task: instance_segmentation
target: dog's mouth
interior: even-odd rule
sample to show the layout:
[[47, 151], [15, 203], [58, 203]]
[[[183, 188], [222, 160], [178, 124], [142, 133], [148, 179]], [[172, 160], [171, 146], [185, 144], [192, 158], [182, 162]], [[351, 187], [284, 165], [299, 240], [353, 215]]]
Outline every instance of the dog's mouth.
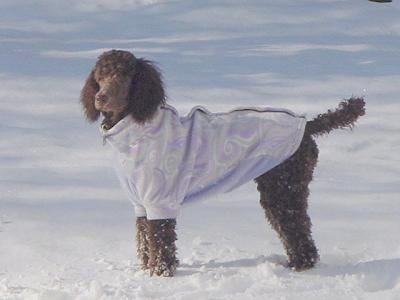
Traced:
[[104, 113], [114, 112], [118, 113], [123, 111], [127, 109], [128, 104], [128, 100], [126, 99], [118, 100], [120, 99], [110, 100], [103, 100], [95, 99], [94, 104], [95, 108], [99, 111]]
[[124, 117], [127, 115], [127, 103], [114, 103], [117, 101], [109, 101], [103, 100], [100, 98], [95, 100], [95, 108], [102, 114], [104, 118], [102, 122], [101, 126], [104, 130], [108, 130], [114, 126], [119, 121]]

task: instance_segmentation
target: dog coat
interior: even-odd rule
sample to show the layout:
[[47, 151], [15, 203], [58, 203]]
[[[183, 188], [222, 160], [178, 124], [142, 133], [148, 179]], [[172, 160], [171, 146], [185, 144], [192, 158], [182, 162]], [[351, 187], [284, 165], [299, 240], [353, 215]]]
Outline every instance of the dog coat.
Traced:
[[134, 205], [136, 217], [146, 216], [150, 219], [176, 218], [182, 203], [205, 197], [213, 193], [227, 192], [261, 175], [290, 157], [298, 148], [302, 139], [306, 122], [305, 117], [297, 115], [289, 110], [264, 108], [241, 108], [225, 113], [212, 113], [201, 107], [195, 107], [187, 116], [181, 117], [172, 106], [161, 106], [152, 120], [142, 124], [137, 124], [129, 114], [109, 130], [101, 129], [104, 140], [114, 149], [118, 177]]

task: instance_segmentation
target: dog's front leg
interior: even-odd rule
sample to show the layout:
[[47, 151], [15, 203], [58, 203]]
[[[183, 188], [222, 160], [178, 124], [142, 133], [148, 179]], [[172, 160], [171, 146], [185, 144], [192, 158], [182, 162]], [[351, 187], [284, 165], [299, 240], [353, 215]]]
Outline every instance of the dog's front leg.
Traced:
[[140, 217], [136, 218], [136, 233], [137, 249], [137, 253], [138, 259], [142, 269], [145, 270], [149, 268], [148, 262], [149, 260], [149, 241], [148, 234], [149, 226], [148, 221], [146, 217]]
[[172, 277], [175, 273], [178, 263], [176, 256], [176, 248], [175, 241], [178, 239], [175, 231], [176, 223], [176, 219], [161, 219], [159, 220], [148, 220], [149, 261], [148, 265], [150, 269], [150, 275], [155, 275], [159, 276]]

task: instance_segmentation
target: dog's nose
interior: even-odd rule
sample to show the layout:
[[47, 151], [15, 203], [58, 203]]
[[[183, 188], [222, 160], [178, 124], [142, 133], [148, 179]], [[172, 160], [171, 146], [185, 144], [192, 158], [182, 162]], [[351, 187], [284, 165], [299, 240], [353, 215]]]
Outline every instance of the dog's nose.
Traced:
[[107, 103], [108, 97], [104, 94], [97, 94], [95, 98], [96, 101], [105, 103], [106, 101]]

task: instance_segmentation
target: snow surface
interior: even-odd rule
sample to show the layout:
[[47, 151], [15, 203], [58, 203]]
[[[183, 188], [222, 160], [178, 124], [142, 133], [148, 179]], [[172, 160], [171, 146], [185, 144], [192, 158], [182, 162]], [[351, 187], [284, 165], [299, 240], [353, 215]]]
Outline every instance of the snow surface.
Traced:
[[[64, 300], [119, 299], [400, 299], [400, 181], [400, 124], [398, 120], [400, 85], [400, 3], [378, 4], [366, 0], [194, 1], [125, 1], [16, 0], [0, 2], [0, 299]], [[164, 74], [170, 102], [185, 114], [193, 105], [203, 105], [214, 111], [227, 110], [239, 105], [259, 105], [286, 108], [313, 116], [336, 106], [340, 99], [354, 95], [366, 95], [367, 113], [353, 131], [340, 131], [318, 139], [320, 159], [311, 187], [310, 206], [314, 235], [322, 260], [313, 270], [297, 273], [283, 267], [285, 259], [281, 243], [265, 221], [254, 184], [250, 183], [233, 192], [185, 207], [178, 221], [180, 267], [175, 278], [151, 278], [138, 268], [135, 253], [133, 209], [118, 184], [111, 165], [109, 148], [103, 147], [97, 126], [86, 124], [78, 101], [80, 89], [97, 55], [109, 48], [131, 49], [139, 57], [143, 56], [157, 61]]]

